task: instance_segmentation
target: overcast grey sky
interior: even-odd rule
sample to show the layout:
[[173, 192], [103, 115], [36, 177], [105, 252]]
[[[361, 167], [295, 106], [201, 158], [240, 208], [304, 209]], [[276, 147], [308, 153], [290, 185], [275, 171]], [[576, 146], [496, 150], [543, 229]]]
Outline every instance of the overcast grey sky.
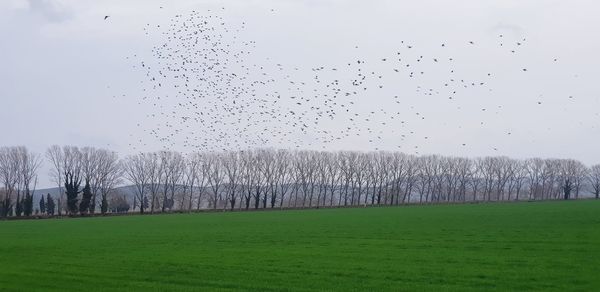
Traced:
[[[162, 145], [140, 133], [140, 126], [153, 123], [145, 117], [153, 109], [145, 105], [138, 105], [143, 77], [127, 57], [149, 58], [150, 49], [160, 41], [143, 34], [145, 24], [165, 24], [174, 15], [225, 7], [223, 14], [230, 21], [247, 23], [243, 38], [258, 42], [252, 62], [257, 63], [268, 57], [277, 63], [308, 68], [324, 65], [336, 66], [359, 57], [375, 60], [391, 56], [409, 42], [418, 53], [427, 57], [453, 57], [463, 77], [475, 79], [493, 71], [492, 92], [474, 90], [463, 93], [458, 100], [448, 101], [446, 97], [426, 98], [414, 91], [419, 86], [426, 88], [436, 86], [447, 76], [432, 65], [426, 68], [428, 75], [419, 80], [387, 80], [385, 91], [362, 97], [358, 104], [367, 111], [372, 107], [395, 108], [417, 134], [400, 139], [397, 125], [391, 124], [381, 128], [382, 139], [376, 146], [380, 149], [399, 150], [411, 153], [418, 145], [419, 153], [469, 156], [506, 155], [519, 158], [532, 157], [566, 157], [578, 159], [589, 165], [600, 162], [600, 92], [598, 81], [600, 74], [600, 18], [598, 1], [480, 1], [401, 1], [289, 0], [255, 1], [130, 0], [1, 0], [0, 5], [0, 127], [2, 135], [1, 145], [24, 145], [41, 154], [51, 144], [106, 147], [125, 155], [135, 152], [129, 144], [143, 138], [145, 146], [136, 144], [137, 150], [158, 150]], [[327, 146], [327, 149], [373, 150], [374, 145], [357, 136]], [[510, 47], [498, 48], [500, 34], [504, 35], [504, 43], [511, 44], [526, 39], [516, 54], [510, 54]], [[402, 95], [400, 107], [381, 96]], [[41, 186], [50, 186], [43, 169]], [[415, 111], [428, 118], [424, 121], [414, 116]], [[444, 52], [440, 46], [441, 42], [447, 44]], [[275, 147], [287, 147], [291, 145], [267, 145]]]

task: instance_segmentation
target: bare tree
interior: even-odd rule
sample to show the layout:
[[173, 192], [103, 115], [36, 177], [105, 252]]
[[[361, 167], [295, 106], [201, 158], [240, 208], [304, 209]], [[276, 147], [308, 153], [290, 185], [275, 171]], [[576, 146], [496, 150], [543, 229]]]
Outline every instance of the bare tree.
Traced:
[[593, 165], [590, 169], [589, 173], [588, 174], [588, 180], [590, 184], [593, 193], [596, 199], [600, 199], [600, 164], [598, 165]]
[[317, 162], [317, 173], [318, 185], [317, 202], [316, 204], [318, 208], [321, 204], [325, 205], [326, 198], [327, 194], [329, 180], [328, 175], [329, 175], [328, 168], [330, 161], [330, 157], [327, 152], [319, 152], [319, 158]]
[[58, 188], [59, 195], [57, 199], [57, 212], [60, 217], [62, 211], [62, 207], [61, 203], [64, 202], [64, 193], [63, 189], [64, 185], [63, 166], [64, 157], [61, 147], [57, 145], [53, 145], [47, 149], [46, 154], [46, 158], [51, 162], [52, 168], [49, 174], [56, 184]]
[[165, 212], [167, 209], [171, 210], [174, 204], [174, 200], [175, 192], [178, 186], [178, 184], [183, 174], [184, 161], [182, 156], [179, 152], [169, 151], [161, 151], [159, 155], [162, 168], [161, 178], [163, 187], [163, 192], [161, 212]]
[[316, 157], [313, 151], [299, 151], [296, 156], [295, 167], [296, 174], [298, 179], [300, 179], [295, 182], [299, 185], [302, 192], [302, 207], [307, 206], [307, 198], [308, 200], [308, 207], [312, 206], [312, 198], [314, 193], [314, 189], [316, 182], [316, 172], [317, 166], [316, 161]]
[[[354, 174], [353, 194], [351, 197], [351, 205], [359, 205], [364, 191], [369, 189], [363, 189], [365, 185], [368, 178], [368, 174], [367, 170], [369, 169], [368, 162], [368, 158], [365, 154], [361, 153], [357, 153], [354, 162], [355, 164], [353, 168], [354, 170], [353, 174]], [[354, 201], [354, 193], [356, 190], [356, 201]]]
[[[488, 157], [473, 159], [433, 155], [418, 157], [397, 152], [329, 152], [262, 149], [205, 153], [197, 152], [185, 157], [178, 152], [168, 151], [138, 154], [119, 161], [117, 154], [104, 149], [51, 146], [45, 154], [52, 166], [51, 176], [61, 190], [60, 202], [63, 194], [67, 194], [69, 214], [73, 214], [79, 198], [80, 184], [86, 182], [84, 197], [93, 196], [89, 209], [93, 213], [100, 195], [101, 211], [113, 210], [106, 205], [112, 198], [124, 207], [127, 199], [120, 195], [111, 196], [111, 192], [120, 184], [123, 175], [135, 187], [134, 208], [139, 204], [140, 212], [178, 209], [191, 211], [195, 203], [197, 210], [203, 207], [203, 196], [208, 193], [208, 208], [249, 209], [251, 204], [255, 209], [266, 208], [340, 206], [449, 202], [520, 200], [524, 198], [538, 200], [578, 198], [580, 191], [589, 185], [595, 196], [600, 196], [600, 166], [586, 167], [579, 161], [568, 159], [540, 159], [518, 160], [505, 157]], [[36, 180], [36, 172], [40, 163], [39, 156], [29, 153], [25, 147], [2, 147], [0, 151], [1, 204], [3, 216], [27, 214]], [[78, 209], [85, 208], [82, 202]]]
[[[169, 167], [171, 171], [169, 183], [170, 196], [169, 201], [169, 211], [174, 207], [175, 195], [178, 190], [179, 190], [180, 186], [185, 170], [185, 161], [183, 157], [179, 152], [175, 152], [171, 163]], [[164, 204], [163, 207], [164, 209]]]
[[199, 210], [201, 206], [202, 202], [203, 195], [205, 194], [209, 180], [208, 179], [210, 172], [211, 167], [210, 166], [209, 159], [207, 159], [206, 155], [202, 155], [201, 158], [201, 170], [198, 174], [197, 180], [198, 184], [198, 188], [197, 209]]
[[544, 165], [544, 160], [537, 158], [533, 158], [526, 161], [528, 177], [529, 185], [529, 199], [534, 200], [540, 198], [542, 190], [541, 185], [541, 180], [542, 172]]
[[513, 165], [514, 165], [508, 157], [496, 157], [495, 160], [494, 167], [495, 185], [496, 199], [497, 201], [504, 200], [504, 194], [507, 184], [511, 179], [514, 173]]
[[390, 176], [389, 172], [391, 163], [389, 154], [385, 152], [380, 152], [374, 156], [374, 180], [372, 193], [371, 200], [371, 205], [380, 205], [382, 197]]
[[[338, 197], [338, 205], [341, 205], [342, 195], [343, 197], [343, 204], [344, 206], [348, 205], [348, 198], [349, 192], [353, 178], [353, 168], [352, 161], [353, 157], [351, 152], [343, 151], [338, 153], [337, 158], [337, 165], [339, 168], [341, 179], [340, 193]], [[299, 164], [299, 162], [296, 163]]]
[[260, 175], [258, 171], [256, 170], [257, 166], [255, 162], [255, 157], [252, 151], [246, 151], [241, 154], [241, 173], [242, 177], [241, 181], [242, 189], [242, 195], [244, 203], [245, 209], [248, 210], [250, 206], [250, 202], [254, 191], [254, 187], [256, 180], [257, 175]]
[[511, 160], [513, 172], [509, 184], [508, 196], [507, 200], [511, 200], [512, 193], [516, 196], [514, 197], [517, 202], [520, 198], [521, 192], [526, 182], [527, 178], [527, 163], [524, 161], [515, 160]]
[[212, 208], [216, 210], [218, 204], [221, 199], [221, 187], [223, 183], [225, 176], [222, 167], [223, 162], [222, 158], [222, 154], [215, 153], [211, 154], [207, 157], [208, 167], [208, 183], [211, 188], [211, 200], [213, 205]]
[[291, 156], [288, 151], [282, 150], [278, 150], [275, 154], [276, 158], [275, 185], [276, 192], [271, 198], [271, 208], [274, 208], [277, 198], [277, 193], [279, 193], [280, 199], [280, 209], [283, 205], [284, 199], [291, 185], [290, 182], [291, 175], [290, 158]]
[[491, 195], [494, 188], [495, 174], [497, 167], [498, 159], [494, 157], [485, 157], [477, 160], [479, 170], [482, 176], [483, 188], [483, 196], [484, 200], [491, 201]]
[[146, 190], [150, 177], [149, 168], [147, 164], [150, 160], [146, 157], [147, 155], [143, 154], [140, 154], [127, 157], [123, 163], [124, 174], [129, 181], [134, 184], [135, 188], [135, 195], [137, 199], [140, 203], [140, 213], [143, 214], [145, 209], [144, 201], [146, 201]]
[[[83, 180], [86, 187], [89, 187], [92, 197], [86, 203], [85, 192], [80, 205], [81, 213], [86, 213], [89, 211], [93, 213], [95, 209], [95, 197], [98, 190], [98, 184], [96, 180], [99, 178], [99, 173], [98, 169], [99, 165], [98, 160], [98, 149], [91, 147], [85, 147], [80, 150], [81, 167]], [[89, 203], [88, 204], [87, 208], [83, 208], [83, 204]]]
[[467, 192], [469, 181], [473, 178], [472, 173], [473, 175], [473, 164], [472, 160], [464, 158], [457, 158], [456, 163], [457, 188], [457, 196], [456, 200], [463, 202], [467, 200]]
[[233, 210], [237, 201], [238, 195], [237, 191], [239, 183], [240, 175], [240, 166], [241, 164], [239, 154], [238, 152], [230, 151], [225, 154], [222, 158], [223, 163], [222, 163], [226, 174], [227, 180], [226, 190], [227, 198], [231, 210]]
[[[188, 212], [192, 210], [192, 208], [194, 197], [194, 188], [196, 187], [196, 183], [201, 175], [202, 169], [202, 157], [200, 153], [192, 153], [186, 160], [185, 170], [184, 175], [184, 197], [185, 195], [185, 191], [189, 190], [188, 204], [187, 208]], [[181, 209], [185, 208], [182, 204]]]
[[15, 191], [18, 187], [18, 183], [20, 179], [19, 172], [20, 162], [17, 149], [14, 147], [2, 147], [0, 150], [0, 173], [4, 190], [4, 199], [2, 203], [1, 213], [2, 217], [8, 217], [12, 212], [13, 205], [12, 198]]
[[338, 158], [339, 154], [329, 153], [326, 160], [327, 172], [328, 182], [326, 183], [328, 187], [329, 191], [329, 205], [332, 206], [334, 205], [335, 195], [336, 191], [339, 191], [339, 186], [341, 181], [340, 169], [338, 163]]
[[41, 164], [41, 159], [39, 155], [29, 152], [27, 148], [22, 146], [16, 148], [18, 152], [19, 166], [20, 166], [19, 171], [21, 187], [20, 188], [23, 192], [24, 197], [20, 203], [18, 198], [17, 200], [17, 204], [21, 203], [24, 214], [29, 217], [32, 213], [33, 207], [33, 197], [37, 182], [37, 172]]
[[261, 156], [262, 166], [260, 170], [264, 179], [265, 190], [263, 191], [262, 198], [262, 206], [265, 210], [267, 207], [268, 197], [276, 197], [275, 193], [276, 191], [276, 173], [275, 173], [277, 165], [276, 162], [276, 158], [273, 151], [270, 149], [262, 149], [257, 152], [257, 155]]
[[[96, 199], [96, 193], [99, 192], [101, 197], [101, 213], [104, 214], [108, 211], [108, 195], [114, 190], [116, 186], [122, 183], [122, 179], [124, 172], [123, 163], [119, 161], [117, 153], [101, 149], [96, 152], [97, 157], [96, 161], [97, 165], [96, 170], [96, 175], [92, 183], [93, 196], [92, 201], [95, 204], [90, 208], [90, 212], [94, 212]], [[139, 200], [141, 206], [144, 202], [143, 191]]]
[[61, 167], [64, 182], [67, 205], [67, 210], [70, 215], [73, 215], [79, 212], [78, 203], [78, 194], [81, 192], [80, 187], [83, 177], [83, 173], [82, 154], [78, 147], [72, 146], [63, 146], [61, 155], [58, 156], [62, 158]]
[[158, 153], [149, 153], [144, 157], [147, 162], [144, 163], [148, 177], [148, 189], [150, 196], [150, 213], [154, 213], [155, 209], [159, 208], [159, 202], [158, 197], [161, 185], [161, 179], [164, 165], [162, 163]]

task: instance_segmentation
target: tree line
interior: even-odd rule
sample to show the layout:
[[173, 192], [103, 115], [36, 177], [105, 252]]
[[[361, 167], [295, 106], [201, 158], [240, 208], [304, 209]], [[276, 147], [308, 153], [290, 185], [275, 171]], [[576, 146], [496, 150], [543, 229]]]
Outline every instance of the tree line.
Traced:
[[[0, 191], [0, 216], [56, 215], [80, 215], [100, 213], [137, 211], [143, 213], [202, 210], [207, 209], [240, 210], [278, 208], [302, 208], [346, 206], [388, 205], [498, 201], [577, 199], [585, 193], [600, 197], [600, 164], [589, 167], [574, 159], [512, 159], [504, 156], [475, 158], [451, 157], [437, 155], [417, 156], [396, 152], [361, 152], [347, 151], [331, 152], [306, 150], [258, 149], [239, 151], [182, 153], [174, 151], [163, 151], [135, 154], [120, 159], [116, 152], [91, 147], [51, 146], [44, 155], [51, 168], [50, 176], [58, 188], [60, 195], [54, 197], [49, 194], [40, 197], [39, 205], [34, 208], [33, 199], [41, 157], [21, 147], [0, 147], [0, 168], [2, 183]], [[129, 194], [117, 187], [129, 185]]]

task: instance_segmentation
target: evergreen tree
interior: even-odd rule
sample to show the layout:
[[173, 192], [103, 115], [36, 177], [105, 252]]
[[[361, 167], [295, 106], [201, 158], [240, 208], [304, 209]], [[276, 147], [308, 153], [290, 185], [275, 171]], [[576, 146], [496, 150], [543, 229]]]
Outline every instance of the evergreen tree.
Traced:
[[141, 213], [143, 213], [143, 209], [148, 209], [149, 207], [149, 203], [148, 198], [149, 197], [145, 196], [143, 198], [143, 207]]
[[89, 184], [90, 183], [86, 181], [86, 183], [82, 191], [82, 196], [79, 207], [79, 213], [84, 214], [88, 212], [90, 206], [90, 202], [92, 197], [91, 188]]
[[18, 218], [19, 217], [22, 215], [23, 211], [23, 198], [20, 197], [20, 194], [18, 194], [16, 199], [15, 210], [15, 214]]
[[55, 209], [55, 204], [53, 199], [49, 193], [47, 195], [46, 209], [46, 213], [49, 215], [54, 215]]
[[101, 214], [105, 215], [108, 210], [108, 203], [105, 195], [104, 197], [103, 195], [101, 205]]
[[71, 173], [67, 173], [65, 177], [66, 177], [65, 182], [65, 188], [66, 192], [65, 193], [67, 197], [67, 206], [69, 214], [72, 215], [77, 214], [79, 210], [78, 201], [78, 195], [81, 191], [79, 189], [81, 181], [77, 176]]
[[39, 203], [39, 209], [41, 213], [41, 214], [45, 214], [46, 212], [46, 207], [45, 200], [44, 196], [41, 196]]
[[28, 192], [30, 191], [27, 191], [23, 200], [23, 211], [25, 216], [31, 216], [33, 212], [33, 195]]
[[94, 194], [93, 193], [89, 204], [89, 212], [90, 214], [94, 214], [96, 209], [96, 195]]
[[0, 215], [3, 217], [7, 217], [10, 213], [10, 208], [11, 204], [10, 197], [8, 196], [6, 196], [4, 200], [1, 202]]
[[568, 178], [567, 178], [564, 184], [563, 189], [564, 195], [564, 199], [566, 200], [570, 199], [570, 195], [572, 190], [573, 185], [571, 180]]

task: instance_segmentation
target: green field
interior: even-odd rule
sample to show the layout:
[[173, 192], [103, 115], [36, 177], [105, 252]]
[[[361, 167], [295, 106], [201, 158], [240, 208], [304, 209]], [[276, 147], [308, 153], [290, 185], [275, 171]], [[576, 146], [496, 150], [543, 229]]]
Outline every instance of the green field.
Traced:
[[192, 214], [41, 220], [9, 221], [0, 222], [0, 291], [14, 291], [169, 290], [253, 290], [257, 291], [362, 290], [370, 291], [393, 290], [452, 290], [456, 291], [487, 290], [600, 291], [600, 201], [586, 201], [402, 207]]

